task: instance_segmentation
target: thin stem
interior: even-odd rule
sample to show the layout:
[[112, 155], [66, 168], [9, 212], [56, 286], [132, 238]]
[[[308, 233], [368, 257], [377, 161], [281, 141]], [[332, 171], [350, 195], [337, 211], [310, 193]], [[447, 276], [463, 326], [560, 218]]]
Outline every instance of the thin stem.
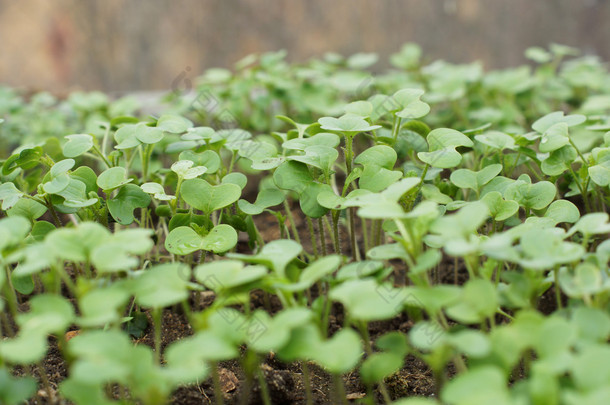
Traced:
[[224, 395], [223, 395], [218, 366], [217, 362], [213, 362], [211, 365], [213, 383], [215, 400], [216, 404], [220, 405], [224, 405]]
[[325, 232], [324, 229], [323, 218], [319, 216], [318, 221], [318, 230], [320, 234], [321, 245], [322, 255], [325, 256], [327, 255], [326, 242]]
[[310, 235], [310, 237], [312, 248], [313, 253], [316, 260], [317, 260], [319, 256], [318, 253], [317, 244], [317, 240], [313, 226], [313, 222], [309, 216], [306, 216], [306, 218]]
[[311, 379], [309, 367], [306, 360], [301, 361], [301, 366], [303, 374], [303, 382], [305, 390], [306, 401], [306, 405], [313, 405], [313, 393], [311, 387]]
[[267, 383], [262, 368], [258, 367], [258, 373], [257, 371], [260, 388], [262, 400], [264, 405], [272, 405], [272, 402]]
[[[366, 322], [359, 322], [358, 326], [360, 330], [364, 341], [366, 355], [370, 357], [373, 353], [372, 347], [370, 341], [370, 336]], [[384, 399], [384, 403], [391, 403], [392, 401], [384, 381], [381, 379], [378, 384], [379, 385], [379, 389]]]
[[15, 321], [18, 313], [18, 304], [19, 306], [17, 295], [12, 282], [11, 273], [7, 264], [5, 267], [6, 276], [5, 289], [5, 293], [7, 297], [7, 300], [10, 312], [12, 316]]
[[55, 401], [55, 397], [54, 392], [50, 385], [49, 380], [46, 373], [46, 370], [43, 365], [41, 361], [37, 366], [39, 375], [42, 382], [42, 384], [48, 396], [50, 403], [54, 403]]
[[301, 244], [300, 238], [298, 232], [295, 220], [292, 214], [290, 206], [287, 200], [284, 200], [284, 206], [288, 219], [290, 222], [291, 227], [294, 239], [300, 244]]
[[100, 149], [95, 145], [93, 145], [92, 149], [94, 153], [98, 155], [106, 166], [108, 168], [112, 167], [111, 163], [110, 162], [106, 157], [104, 153], [105, 152], [100, 151]]
[[349, 214], [349, 222], [350, 242], [352, 253], [352, 259], [356, 262], [359, 258], [359, 249], [356, 242], [355, 225], [355, 208], [351, 206], [348, 210]]
[[336, 254], [341, 254], [341, 250], [339, 232], [338, 221], [339, 223], [339, 215], [340, 215], [339, 211], [334, 211], [331, 215], [332, 220], [333, 224], [333, 233], [334, 237], [333, 240], [334, 246], [334, 250]]
[[337, 404], [348, 405], [348, 401], [347, 401], [344, 383], [341, 375], [339, 374], [333, 374], [333, 382], [334, 382], [336, 398]]
[[153, 319], [154, 325], [154, 332], [155, 360], [156, 364], [160, 364], [161, 360], [161, 334], [162, 324], [161, 326], [162, 318], [162, 313], [160, 308], [154, 308], [152, 312]]
[[393, 133], [393, 138], [395, 144], [396, 142], [400, 127], [402, 122], [402, 118], [400, 117], [395, 116], [394, 122]]
[[54, 221], [58, 227], [62, 227], [63, 225], [51, 201], [46, 197], [45, 198], [46, 203], [45, 204], [49, 210]]
[[561, 290], [559, 284], [559, 267], [558, 265], [553, 269], [554, 277], [554, 285], [557, 308], [560, 309], [563, 307], [561, 297]]

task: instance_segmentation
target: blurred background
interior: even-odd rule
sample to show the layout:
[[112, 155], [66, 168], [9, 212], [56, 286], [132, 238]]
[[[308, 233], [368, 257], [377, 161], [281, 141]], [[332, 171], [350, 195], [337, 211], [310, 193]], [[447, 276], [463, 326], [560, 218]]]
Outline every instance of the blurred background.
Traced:
[[251, 53], [287, 49], [289, 61], [300, 62], [330, 51], [348, 55], [358, 52], [377, 52], [381, 58], [373, 69], [386, 69], [388, 56], [406, 42], [415, 42], [421, 45], [426, 60], [443, 59], [455, 63], [481, 60], [487, 69], [527, 64], [522, 52], [530, 46], [546, 46], [552, 42], [578, 47], [586, 54], [597, 54], [604, 60], [610, 60], [610, 0], [258, 0], [53, 0], [0, 0], [0, 83], [30, 90], [49, 90], [61, 93], [77, 89], [115, 92], [170, 89], [172, 81], [184, 71], [196, 76], [208, 67], [232, 67], [236, 61]]

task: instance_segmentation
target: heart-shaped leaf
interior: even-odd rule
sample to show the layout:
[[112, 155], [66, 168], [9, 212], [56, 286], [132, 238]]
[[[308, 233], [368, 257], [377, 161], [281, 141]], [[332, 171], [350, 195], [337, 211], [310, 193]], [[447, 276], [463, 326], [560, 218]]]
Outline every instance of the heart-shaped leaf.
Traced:
[[512, 150], [516, 149], [515, 141], [513, 137], [505, 133], [497, 131], [490, 131], [479, 135], [475, 135], [475, 140], [491, 148], [498, 150], [502, 150], [507, 149]]
[[288, 161], [281, 164], [274, 172], [273, 177], [274, 181], [279, 189], [295, 191], [297, 194], [301, 194], [305, 189], [313, 180], [313, 178], [306, 165], [300, 162], [292, 161]]
[[2, 210], [7, 210], [14, 206], [18, 202], [20, 198], [24, 193], [17, 189], [12, 182], [8, 182], [0, 185], [0, 201], [2, 201], [2, 207], [1, 205]]
[[127, 173], [125, 168], [121, 167], [113, 167], [108, 169], [107, 169], [98, 176], [97, 180], [97, 184], [100, 188], [106, 192], [113, 190], [123, 185], [133, 181], [133, 179], [127, 179]]
[[459, 169], [451, 173], [450, 179], [452, 183], [461, 188], [470, 188], [478, 193], [484, 185], [490, 181], [500, 173], [502, 169], [502, 165], [498, 164], [491, 164], [476, 172], [466, 169]]
[[322, 145], [307, 146], [305, 150], [305, 155], [296, 155], [288, 156], [286, 160], [291, 160], [298, 161], [317, 168], [321, 170], [328, 176], [333, 172], [332, 169], [336, 160], [338, 157], [338, 151], [334, 148]]
[[193, 127], [193, 123], [189, 120], [183, 117], [177, 115], [165, 114], [160, 117], [157, 122], [156, 127], [163, 131], [177, 134], [186, 132], [188, 130]]
[[144, 307], [153, 308], [162, 308], [176, 304], [188, 298], [188, 282], [190, 278], [191, 271], [184, 264], [178, 263], [168, 263], [154, 266], [139, 273], [133, 286], [133, 291], [139, 304]]
[[406, 292], [392, 287], [386, 284], [379, 285], [373, 279], [366, 279], [362, 280], [353, 280], [347, 281], [332, 289], [330, 293], [330, 298], [342, 303], [348, 312], [350, 318], [367, 322], [371, 321], [389, 319], [395, 316], [401, 311], [406, 299]]
[[261, 279], [268, 274], [268, 270], [262, 266], [251, 266], [245, 267], [241, 261], [235, 260], [223, 260], [223, 261], [212, 263], [207, 263], [196, 267], [194, 275], [197, 280], [208, 288], [218, 293], [237, 287], [248, 284]]
[[179, 160], [184, 160], [193, 161], [195, 165], [199, 166], [203, 166], [207, 168], [206, 174], [213, 174], [217, 172], [221, 165], [221, 161], [220, 158], [216, 152], [211, 150], [207, 150], [200, 153], [196, 153], [192, 151], [185, 151], [179, 154]]
[[121, 188], [115, 197], [108, 201], [108, 208], [110, 213], [117, 222], [122, 225], [130, 225], [134, 220], [133, 212], [136, 208], [146, 208], [151, 202], [151, 197], [139, 187], [132, 184], [127, 184]]
[[531, 127], [536, 131], [542, 134], [549, 130], [553, 126], [559, 123], [564, 123], [569, 127], [578, 125], [586, 121], [586, 116], [577, 114], [569, 115], [565, 116], [562, 111], [557, 111], [548, 114], [534, 122]]
[[421, 96], [425, 93], [420, 89], [403, 89], [398, 91], [392, 96], [392, 100], [396, 103], [398, 107], [395, 113], [397, 117], [408, 119], [414, 119], [422, 117], [429, 113], [430, 107], [428, 104], [420, 100]]
[[544, 180], [534, 184], [526, 181], [530, 179], [528, 178], [525, 180], [518, 180], [508, 186], [504, 193], [504, 197], [508, 200], [516, 201], [521, 206], [527, 209], [533, 209], [537, 210], [542, 209], [549, 205], [554, 199], [557, 191], [555, 185], [552, 183]]
[[340, 132], [355, 133], [375, 130], [382, 127], [378, 125], [370, 125], [367, 121], [360, 117], [353, 115], [344, 115], [338, 118], [328, 117], [323, 117], [318, 120], [322, 129]]
[[417, 155], [419, 159], [433, 167], [444, 168], [449, 168], [457, 166], [461, 161], [462, 157], [454, 148], [461, 146], [472, 147], [473, 143], [468, 137], [456, 130], [445, 128], [440, 128], [430, 131], [427, 137], [429, 148], [429, 152], [419, 152]]
[[171, 170], [177, 174], [180, 179], [188, 180], [196, 178], [207, 172], [207, 168], [204, 166], [197, 166], [193, 167], [194, 162], [189, 160], [180, 160], [172, 164]]
[[248, 201], [241, 199], [238, 202], [238, 206], [240, 210], [249, 215], [257, 215], [261, 213], [266, 209], [280, 204], [284, 201], [285, 197], [284, 193], [277, 189], [264, 189], [259, 192], [256, 199], [255, 203], [249, 203]]
[[190, 227], [186, 226], [181, 226], [173, 229], [169, 234], [165, 242], [165, 247], [169, 252], [180, 255], [185, 255], [193, 252], [199, 250], [213, 251], [215, 253], [223, 253], [233, 248], [237, 242], [237, 232], [230, 226], [225, 224], [221, 224], [214, 227], [207, 235], [202, 237]]
[[63, 137], [69, 140], [63, 147], [62, 150], [64, 156], [71, 158], [79, 156], [90, 150], [93, 145], [93, 136], [86, 134], [74, 134]]
[[223, 184], [215, 186], [210, 185], [206, 180], [196, 178], [196, 179], [187, 180], [182, 184], [181, 195], [185, 202], [191, 206], [204, 212], [205, 215], [208, 215], [214, 211], [227, 206], [238, 200], [241, 194], [241, 188], [234, 184]]
[[333, 133], [328, 133], [322, 132], [310, 137], [304, 138], [298, 138], [292, 139], [287, 141], [282, 144], [282, 148], [290, 150], [299, 150], [304, 151], [307, 147], [312, 146], [326, 146], [332, 148], [334, 148], [338, 146], [340, 142], [339, 136]]
[[515, 201], [509, 200], [508, 201], [503, 199], [501, 193], [497, 191], [493, 191], [486, 194], [481, 200], [481, 201], [485, 203], [489, 209], [490, 215], [494, 220], [499, 221], [503, 221], [513, 216], [517, 212], [519, 208], [519, 204]]

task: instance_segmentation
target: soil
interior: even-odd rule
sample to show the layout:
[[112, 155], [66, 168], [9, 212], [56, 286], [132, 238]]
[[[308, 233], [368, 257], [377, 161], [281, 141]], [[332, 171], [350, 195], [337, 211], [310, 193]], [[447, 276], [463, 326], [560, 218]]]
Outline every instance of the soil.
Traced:
[[[306, 404], [302, 365], [298, 363], [285, 364], [271, 354], [264, 359], [261, 367], [273, 404]], [[435, 397], [437, 390], [432, 372], [423, 361], [410, 355], [405, 358], [403, 366], [397, 373], [387, 378], [385, 383], [392, 399], [410, 396]], [[253, 381], [250, 387], [246, 387], [246, 378], [238, 360], [219, 363], [219, 373], [225, 404], [262, 404], [261, 391], [258, 381]], [[56, 401], [58, 384], [68, 375], [67, 367], [55, 338], [50, 337], [48, 353], [41, 364], [48, 379], [48, 389], [41, 383], [36, 395], [26, 403], [31, 404], [60, 404]], [[216, 404], [213, 383], [210, 378], [202, 383], [179, 387], [171, 397], [170, 403], [177, 405]], [[179, 308], [169, 308], [163, 312], [162, 339], [162, 349], [176, 341], [193, 334], [193, 330]], [[317, 404], [337, 404], [332, 376], [313, 363], [309, 363], [313, 402]], [[445, 257], [435, 275], [436, 281], [449, 284], [462, 284], [469, 278], [463, 262], [455, 262], [453, 258]], [[369, 330], [372, 342], [381, 335], [390, 331], [408, 332], [414, 323], [404, 313], [389, 321], [371, 323]], [[366, 395], [367, 389], [360, 381], [356, 371], [342, 377], [349, 403], [357, 403]], [[256, 223], [264, 241], [280, 239], [277, 218], [271, 214], [265, 213], [256, 217]], [[301, 211], [295, 205], [292, 210], [305, 252], [313, 253], [308, 225], [304, 218], [295, 215]], [[331, 334], [340, 329], [343, 321], [343, 309], [338, 303], [332, 307], [329, 330]], [[554, 292], [551, 287], [540, 299], [540, 310], [547, 313], [556, 309]], [[139, 339], [134, 339], [134, 343], [154, 347], [152, 321], [148, 313], [148, 326]], [[192, 302], [195, 308], [203, 309], [214, 301], [213, 293], [207, 292], [192, 296]], [[349, 239], [346, 229], [344, 225], [340, 234], [342, 254], [351, 255]], [[251, 298], [252, 308], [265, 308], [262, 291], [253, 291]], [[238, 251], [242, 253], [250, 253], [246, 240], [240, 240]], [[271, 312], [278, 312], [281, 308], [279, 301], [271, 299]], [[333, 252], [333, 245], [327, 232], [326, 252]], [[40, 380], [40, 368], [32, 367], [32, 375]], [[396, 272], [405, 271], [402, 263], [396, 262]], [[451, 364], [446, 371], [448, 377], [455, 373]], [[375, 390], [376, 402], [382, 403], [381, 394]], [[361, 236], [360, 221], [356, 221], [357, 234]], [[15, 375], [24, 374], [24, 369], [16, 368]], [[314, 231], [319, 234], [318, 225], [314, 220]], [[318, 252], [322, 252], [323, 246], [317, 246]]]

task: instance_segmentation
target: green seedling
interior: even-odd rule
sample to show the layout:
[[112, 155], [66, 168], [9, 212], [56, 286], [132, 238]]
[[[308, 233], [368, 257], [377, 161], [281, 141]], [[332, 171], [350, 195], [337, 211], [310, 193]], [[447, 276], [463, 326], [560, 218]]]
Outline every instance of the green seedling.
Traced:
[[206, 215], [210, 215], [212, 212], [225, 207], [237, 201], [241, 195], [241, 191], [240, 187], [234, 184], [223, 184], [214, 186], [202, 179], [192, 179], [184, 181], [181, 190], [181, 196], [187, 204], [194, 208], [202, 211]]
[[439, 128], [431, 131], [426, 138], [429, 146], [428, 152], [420, 152], [417, 154], [418, 158], [428, 165], [433, 167], [444, 168], [449, 168], [457, 166], [461, 162], [462, 158], [461, 154], [455, 148], [460, 146], [473, 147], [473, 142], [463, 134], [455, 130], [444, 128]]

